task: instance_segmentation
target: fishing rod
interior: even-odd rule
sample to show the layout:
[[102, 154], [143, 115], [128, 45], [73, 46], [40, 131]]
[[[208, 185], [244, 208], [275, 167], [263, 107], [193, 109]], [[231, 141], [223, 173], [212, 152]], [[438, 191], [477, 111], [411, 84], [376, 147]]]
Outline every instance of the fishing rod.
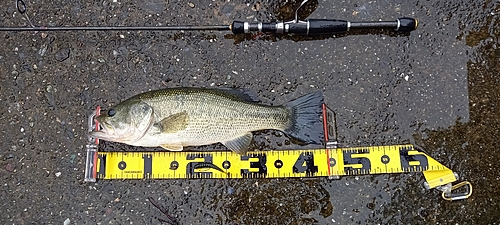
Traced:
[[398, 32], [410, 32], [416, 29], [418, 25], [418, 21], [414, 18], [406, 17], [399, 18], [394, 21], [378, 21], [352, 22], [344, 20], [330, 19], [314, 19], [298, 20], [298, 10], [310, 0], [304, 0], [295, 11], [295, 18], [289, 21], [267, 22], [247, 22], [235, 21], [230, 25], [201, 25], [157, 26], [74, 26], [48, 27], [34, 26], [26, 13], [26, 5], [23, 0], [16, 0], [16, 7], [19, 12], [27, 20], [31, 27], [0, 27], [0, 31], [119, 31], [142, 30], [162, 31], [175, 30], [199, 30], [230, 31], [234, 34], [257, 32], [281, 34], [314, 35], [321, 34], [334, 34], [343, 33], [352, 30], [381, 29], [392, 29]]

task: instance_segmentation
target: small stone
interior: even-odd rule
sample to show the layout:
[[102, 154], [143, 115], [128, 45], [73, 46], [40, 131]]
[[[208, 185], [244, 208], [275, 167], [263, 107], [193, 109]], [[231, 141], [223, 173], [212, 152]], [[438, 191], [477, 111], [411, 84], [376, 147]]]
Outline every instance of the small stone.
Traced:
[[71, 221], [68, 217], [63, 223], [63, 225], [69, 225]]
[[72, 154], [70, 157], [70, 162], [73, 163], [74, 163], [76, 158], [76, 154]]
[[9, 164], [5, 165], [5, 167], [4, 167], [6, 171], [13, 172], [14, 172], [16, 168], [15, 164], [11, 163], [7, 163]]
[[418, 211], [418, 215], [422, 218], [425, 218], [429, 216], [429, 214], [427, 210], [425, 208], [421, 207]]
[[232, 4], [225, 4], [221, 9], [221, 13], [225, 14], [229, 14], [234, 11], [234, 7], [235, 8]]
[[234, 192], [234, 188], [232, 187], [228, 187], [227, 192], [229, 195], [233, 194]]
[[60, 177], [62, 173], [60, 172], [56, 172], [55, 175], [56, 177]]
[[51, 109], [55, 109], [56, 105], [56, 102], [54, 96], [53, 97], [52, 93], [50, 93], [46, 92], [45, 95], [48, 105], [49, 103], [49, 108]]
[[213, 216], [211, 214], [207, 213], [205, 213], [204, 216], [207, 221], [209, 221], [213, 219]]
[[252, 10], [255, 11], [259, 11], [261, 9], [260, 2], [258, 2], [252, 6]]
[[195, 4], [190, 2], [188, 2], [188, 6], [192, 8], [196, 7], [195, 6]]
[[47, 50], [47, 46], [46, 45], [42, 45], [39, 50], [38, 53], [40, 56], [44, 56]]
[[186, 195], [190, 193], [191, 192], [191, 188], [188, 186], [189, 187], [185, 187], [184, 190], [184, 194]]
[[55, 57], [57, 61], [61, 62], [69, 58], [70, 54], [70, 50], [69, 48], [66, 48], [62, 49], [55, 54]]

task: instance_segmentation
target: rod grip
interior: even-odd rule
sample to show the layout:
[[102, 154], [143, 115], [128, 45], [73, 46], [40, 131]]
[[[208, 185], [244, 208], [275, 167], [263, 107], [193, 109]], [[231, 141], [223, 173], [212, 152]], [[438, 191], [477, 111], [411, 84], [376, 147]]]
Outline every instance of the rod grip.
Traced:
[[[286, 33], [295, 34], [311, 35], [318, 34], [332, 34], [344, 32], [348, 31], [348, 21], [342, 20], [315, 19], [309, 19], [303, 22], [293, 23], [289, 23], [285, 25], [285, 31]], [[288, 25], [288, 30], [286, 27]]]

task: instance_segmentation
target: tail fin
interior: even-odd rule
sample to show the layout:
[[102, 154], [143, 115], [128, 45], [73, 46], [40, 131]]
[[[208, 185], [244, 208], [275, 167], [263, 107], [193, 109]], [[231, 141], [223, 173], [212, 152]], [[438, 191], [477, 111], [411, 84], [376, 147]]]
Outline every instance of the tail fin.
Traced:
[[316, 91], [316, 92], [305, 95], [289, 102], [283, 105], [290, 111], [291, 115], [290, 122], [290, 126], [283, 131], [292, 137], [305, 142], [309, 144], [315, 143], [316, 144], [320, 144], [323, 137], [323, 127], [321, 118], [322, 112], [323, 95], [321, 91]]

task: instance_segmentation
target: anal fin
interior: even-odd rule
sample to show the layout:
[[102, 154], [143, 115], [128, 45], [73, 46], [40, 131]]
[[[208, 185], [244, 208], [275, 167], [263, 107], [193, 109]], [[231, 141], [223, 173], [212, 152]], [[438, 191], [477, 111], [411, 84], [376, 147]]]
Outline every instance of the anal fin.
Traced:
[[222, 142], [226, 147], [235, 152], [242, 155], [245, 155], [248, 150], [253, 137], [252, 133], [248, 132], [243, 135], [236, 138], [228, 141]]

